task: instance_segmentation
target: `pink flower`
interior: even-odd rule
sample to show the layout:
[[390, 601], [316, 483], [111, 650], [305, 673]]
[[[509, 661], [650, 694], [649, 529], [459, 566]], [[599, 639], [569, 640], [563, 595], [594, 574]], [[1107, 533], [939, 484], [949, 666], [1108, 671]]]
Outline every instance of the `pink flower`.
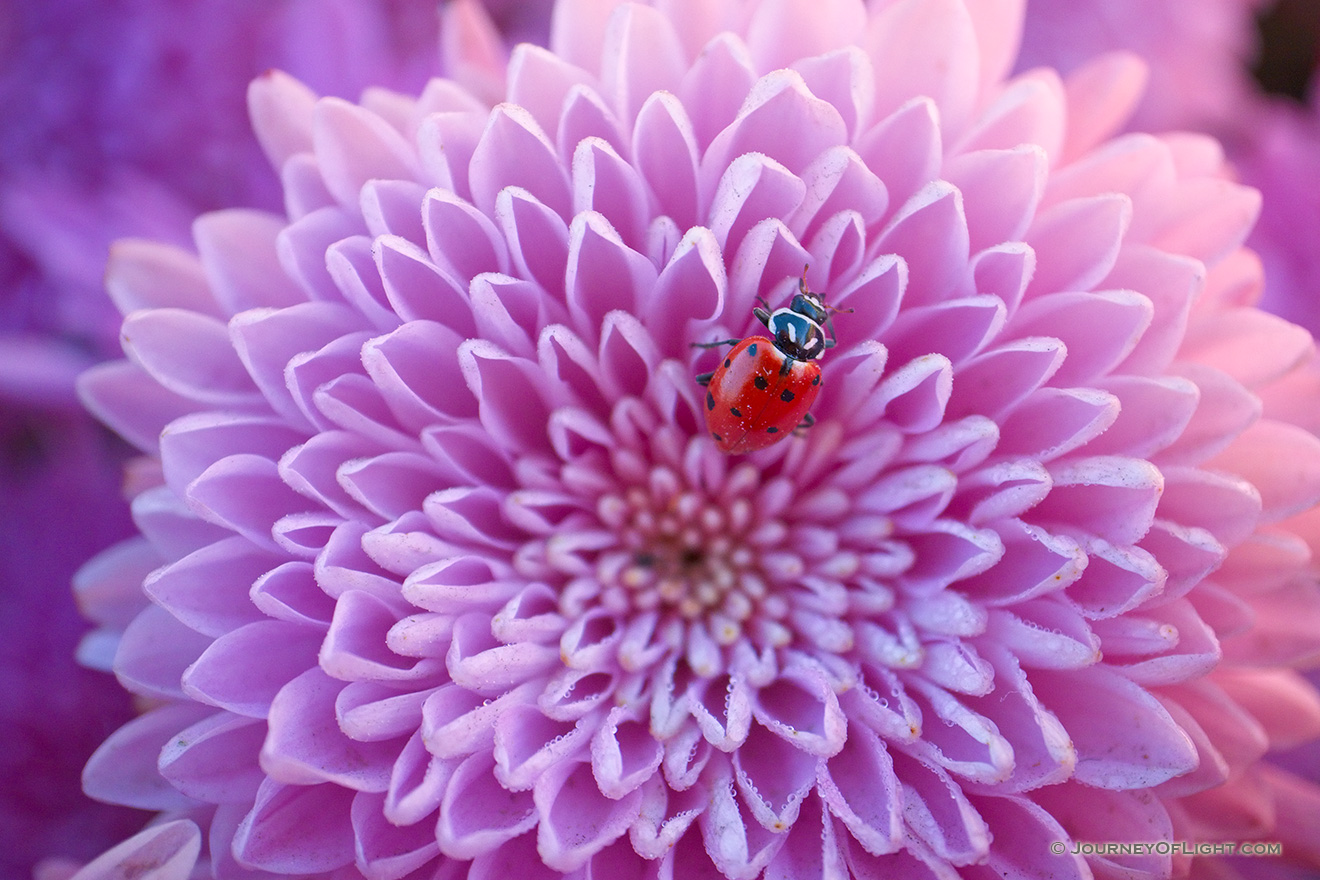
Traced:
[[[258, 871], [369, 877], [817, 877], [1162, 876], [1189, 869], [1187, 858], [1054, 854], [1052, 842], [1284, 838], [1290, 853], [1318, 835], [1311, 788], [1259, 762], [1267, 748], [1320, 735], [1320, 696], [1289, 667], [1320, 652], [1320, 597], [1307, 571], [1320, 491], [1320, 440], [1297, 423], [1315, 409], [1310, 334], [1254, 308], [1260, 264], [1242, 247], [1259, 200], [1226, 177], [1218, 145], [1198, 136], [1113, 136], [1140, 90], [1136, 63], [1106, 58], [1063, 79], [1044, 69], [1009, 79], [1022, 8], [1004, 0], [665, 2], [653, 6], [572, 0], [557, 7], [551, 49], [516, 48], [496, 107], [476, 97], [498, 83], [495, 51], [411, 98], [371, 91], [360, 104], [317, 97], [286, 75], [266, 75], [249, 92], [256, 131], [285, 184], [285, 213], [220, 210], [195, 222], [195, 252], [138, 240], [117, 245], [108, 276], [128, 358], [83, 375], [86, 405], [145, 453], [129, 474], [140, 535], [84, 570], [81, 594], [118, 648], [100, 659], [154, 707], [104, 743], [84, 775], [93, 796], [160, 811], [158, 824], [83, 870], [90, 879], [128, 862], [182, 878], [200, 861], [219, 879]], [[753, 334], [756, 297], [781, 305], [806, 264], [808, 282], [841, 309], [812, 429], [750, 456], [722, 456], [706, 432], [698, 375], [720, 357], [692, 344]]]
[[87, 628], [68, 589], [70, 576], [86, 558], [134, 532], [120, 493], [126, 448], [81, 411], [73, 386], [80, 371], [117, 350], [118, 316], [102, 289], [107, 250], [112, 239], [133, 234], [185, 244], [196, 213], [236, 202], [275, 208], [281, 201], [278, 177], [265, 161], [247, 120], [244, 91], [251, 78], [274, 64], [294, 70], [322, 90], [357, 96], [365, 83], [414, 90], [437, 67], [439, 18], [434, 0], [387, 0], [381, 3], [293, 0], [235, 4], [218, 0], [112, 3], [77, 0], [8, 0], [0, 10], [0, 101], [8, 110], [0, 136], [0, 535], [0, 646], [0, 736], [7, 745], [0, 767], [0, 877], [26, 877], [44, 856], [91, 857], [141, 824], [141, 813], [93, 803], [81, 792], [80, 769], [97, 744], [134, 714], [128, 696], [107, 675], [77, 668], [72, 652]]
[[1253, 12], [1269, 4], [1263, 0], [1209, 0], [1197, 4], [1194, 15], [1179, 0], [1031, 0], [1025, 20], [1022, 50], [1017, 63], [1019, 71], [1044, 64], [1067, 74], [1105, 53], [1121, 50], [1138, 54], [1148, 66], [1149, 84], [1130, 121], [1130, 129], [1160, 132], [1188, 128], [1203, 130], [1228, 128], [1256, 94], [1248, 69], [1258, 49]]
[[1237, 146], [1235, 159], [1240, 175], [1263, 192], [1264, 202], [1261, 220], [1250, 241], [1266, 265], [1268, 281], [1261, 306], [1315, 332], [1320, 331], [1320, 310], [1317, 306], [1317, 294], [1320, 290], [1320, 260], [1311, 244], [1320, 233], [1320, 198], [1309, 188], [1295, 185], [1320, 163], [1320, 90], [1317, 97], [1310, 106], [1298, 107], [1281, 101], [1262, 107], [1250, 117], [1254, 122]]

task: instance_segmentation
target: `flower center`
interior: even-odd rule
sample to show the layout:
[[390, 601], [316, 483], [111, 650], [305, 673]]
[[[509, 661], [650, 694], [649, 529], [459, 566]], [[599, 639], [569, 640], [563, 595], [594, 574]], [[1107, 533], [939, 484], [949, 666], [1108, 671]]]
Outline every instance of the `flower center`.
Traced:
[[778, 620], [788, 613], [787, 601], [774, 595], [761, 557], [765, 547], [783, 539], [788, 531], [779, 519], [759, 517], [750, 494], [756, 479], [725, 482], [719, 494], [687, 485], [676, 471], [659, 464], [651, 470], [649, 484], [602, 496], [597, 506], [599, 517], [619, 538], [616, 546], [599, 557], [597, 567], [605, 608], [620, 613], [656, 610], [689, 622], [703, 621], [709, 634], [721, 645], [733, 644], [750, 626], [753, 639], [779, 647], [788, 643], [792, 635]]

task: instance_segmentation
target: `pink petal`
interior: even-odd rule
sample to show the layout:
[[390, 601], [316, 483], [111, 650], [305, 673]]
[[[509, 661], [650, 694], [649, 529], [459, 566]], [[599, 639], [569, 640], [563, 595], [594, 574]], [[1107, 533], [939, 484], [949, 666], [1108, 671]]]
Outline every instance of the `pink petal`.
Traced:
[[1273, 747], [1287, 749], [1320, 735], [1320, 697], [1302, 677], [1292, 670], [1266, 669], [1224, 668], [1216, 673], [1215, 681], [1237, 705], [1251, 714], [1267, 733], [1269, 741]]
[[335, 714], [341, 730], [352, 739], [361, 742], [372, 742], [409, 736], [422, 724], [424, 701], [433, 693], [434, 689], [411, 690], [369, 680], [350, 682], [338, 695], [335, 702]]
[[836, 0], [808, 5], [788, 0], [775, 0], [758, 7], [749, 24], [747, 38], [748, 48], [760, 69], [771, 70], [787, 66], [800, 58], [822, 55], [849, 45], [866, 28], [866, 14], [862, 4], [853, 0]]
[[271, 537], [273, 525], [283, 516], [305, 510], [308, 505], [307, 500], [296, 494], [279, 479], [275, 462], [261, 456], [242, 453], [226, 457], [210, 467], [188, 486], [186, 497], [189, 504], [202, 518], [237, 532], [259, 546], [273, 550], [277, 547]]
[[266, 732], [265, 724], [221, 711], [181, 731], [166, 743], [159, 756], [159, 773], [181, 792], [193, 798], [212, 803], [250, 804], [265, 776], [257, 761]]
[[1275, 522], [1310, 508], [1320, 499], [1320, 475], [1315, 471], [1320, 463], [1320, 441], [1310, 432], [1295, 426], [1267, 419], [1248, 427], [1235, 443], [1209, 463], [1210, 467], [1237, 474], [1249, 480], [1261, 495], [1263, 522]]
[[1161, 502], [1165, 482], [1158, 469], [1143, 460], [1109, 456], [1099, 456], [1056, 465], [1050, 468], [1054, 487], [1050, 494], [1031, 514], [1032, 520], [1042, 522], [1067, 522], [1078, 525], [1116, 544], [1128, 544], [1139, 540], [1150, 528], [1157, 504]]
[[[396, 235], [418, 245], [426, 245], [427, 241], [422, 218], [418, 216], [417, 206], [425, 201], [427, 193], [426, 187], [412, 181], [372, 179], [365, 183], [360, 197], [362, 216], [367, 232], [374, 237], [386, 235]], [[331, 243], [327, 242], [327, 247], [318, 249], [318, 253], [327, 249]]]
[[262, 718], [268, 713], [271, 701], [284, 685], [313, 666], [321, 635], [316, 629], [278, 621], [262, 621], [244, 626], [217, 639], [183, 675], [184, 690], [195, 700], [224, 708], [241, 715]]
[[757, 691], [753, 709], [756, 719], [764, 726], [804, 751], [826, 757], [838, 753], [846, 739], [846, 719], [833, 690], [820, 674], [805, 669], [792, 674], [784, 674], [775, 682]]
[[973, 253], [1004, 242], [1022, 239], [1036, 211], [1048, 173], [1047, 156], [1039, 147], [1033, 145], [965, 153], [950, 161], [944, 176], [962, 193], [968, 228], [970, 247]]
[[483, 692], [498, 691], [520, 683], [548, 671], [559, 663], [557, 647], [529, 645], [504, 645], [497, 642], [490, 633], [489, 622], [479, 614], [469, 614], [460, 619], [455, 626], [454, 638], [445, 662], [454, 681], [467, 687]]
[[156, 309], [138, 312], [126, 319], [121, 330], [121, 340], [128, 357], [168, 390], [192, 400], [213, 405], [238, 408], [250, 407], [260, 398], [230, 343], [227, 330], [220, 321], [201, 314], [180, 309]]
[[1029, 800], [1011, 797], [1001, 798], [980, 797], [973, 802], [988, 824], [996, 845], [990, 850], [987, 865], [998, 877], [1026, 877], [1039, 870], [1046, 864], [1052, 877], [1083, 880], [1093, 875], [1082, 856], [1059, 857], [1054, 853], [1053, 844], [1067, 837], [1062, 828], [1046, 810]]
[[165, 425], [195, 408], [195, 404], [184, 396], [161, 386], [147, 371], [127, 361], [113, 361], [92, 366], [77, 378], [77, 389], [82, 404], [96, 417], [143, 452], [155, 452], [159, 437]]
[[388, 300], [397, 314], [406, 321], [434, 321], [464, 336], [471, 336], [475, 330], [465, 283], [443, 274], [431, 261], [427, 251], [399, 236], [383, 236], [373, 244], [373, 252]]
[[209, 646], [211, 640], [189, 628], [163, 608], [150, 605], [130, 623], [119, 638], [113, 661], [115, 675], [123, 686], [138, 694], [167, 699], [183, 698], [181, 680], [184, 672]]
[[253, 210], [235, 208], [203, 214], [193, 223], [193, 235], [207, 280], [221, 309], [231, 315], [249, 308], [288, 306], [304, 300], [308, 297], [284, 272], [278, 257], [277, 238], [288, 223], [284, 217]]
[[854, 725], [842, 750], [818, 769], [819, 793], [829, 810], [845, 824], [855, 840], [873, 855], [897, 851], [903, 842], [903, 828], [901, 791], [890, 754], [883, 741], [863, 725]]
[[509, 272], [510, 262], [507, 247], [501, 234], [490, 218], [453, 194], [438, 188], [428, 192], [422, 204], [422, 218], [425, 230], [425, 244], [435, 265], [454, 282], [474, 277], [484, 272]]
[[948, 298], [964, 275], [969, 252], [969, 236], [961, 193], [951, 185], [941, 180], [925, 186], [902, 205], [886, 228], [871, 245], [868, 252], [876, 254], [894, 252], [904, 258], [910, 271], [905, 301], [908, 305], [927, 305]]
[[205, 635], [215, 637], [262, 617], [250, 601], [249, 594], [255, 581], [276, 565], [278, 559], [259, 550], [241, 537], [235, 536], [197, 551], [153, 573], [143, 586], [147, 594], [187, 626]]
[[172, 787], [156, 768], [163, 747], [178, 733], [208, 715], [208, 709], [189, 703], [173, 703], [160, 706], [132, 720], [109, 736], [90, 758], [83, 771], [83, 789], [89, 796], [102, 801], [151, 810], [168, 810], [186, 808], [196, 804], [191, 798]]
[[809, 90], [834, 106], [840, 113], [849, 132], [855, 139], [874, 118], [875, 79], [871, 59], [856, 45], [844, 45], [837, 49], [817, 56], [802, 58], [791, 65], [802, 77]]
[[178, 495], [185, 494], [189, 485], [220, 460], [242, 453], [277, 460], [288, 450], [305, 439], [305, 435], [292, 429], [282, 420], [266, 415], [242, 415], [229, 413], [203, 412], [182, 417], [166, 426], [161, 439], [162, 467], [167, 484]]
[[747, 814], [745, 805], [738, 796], [732, 781], [717, 779], [712, 781], [711, 803], [698, 819], [708, 857], [725, 877], [755, 878], [784, 843], [786, 835], [767, 832]]
[[113, 880], [130, 875], [141, 880], [188, 880], [193, 874], [201, 847], [201, 835], [197, 826], [192, 821], [181, 819], [152, 826], [116, 846], [72, 874], [71, 880]]
[[1036, 251], [1038, 259], [1037, 270], [1028, 291], [1029, 296], [1061, 291], [1088, 290], [1105, 278], [1113, 266], [1132, 217], [1132, 201], [1119, 193], [1065, 201], [1044, 210], [1035, 219], [1026, 241]]
[[254, 80], [248, 89], [247, 97], [249, 113], [259, 142], [274, 167], [280, 168], [293, 154], [310, 151], [312, 144], [312, 119], [316, 103], [316, 96], [312, 91], [292, 77], [280, 71], [272, 70]]
[[965, 5], [960, 2], [900, 2], [871, 17], [864, 47], [872, 58], [876, 59], [877, 111], [884, 114], [914, 95], [930, 95], [941, 109], [942, 127], [947, 131], [958, 131], [966, 124], [977, 96], [980, 64], [973, 21]]
[[657, 277], [654, 265], [643, 255], [628, 247], [603, 216], [593, 213], [586, 213], [575, 216], [570, 227], [568, 242], [568, 259], [565, 281], [568, 308], [575, 327], [584, 339], [593, 339], [607, 312], [617, 309], [634, 312], [645, 293], [653, 287]]
[[839, 830], [819, 799], [812, 797], [806, 800], [803, 814], [794, 825], [786, 841], [768, 865], [764, 876], [769, 880], [808, 880], [812, 878], [843, 878], [849, 876], [838, 837]]
[[1022, 665], [1038, 668], [1077, 669], [1092, 665], [1100, 659], [1100, 642], [1078, 612], [1062, 602], [1047, 599], [1019, 604], [1013, 611], [993, 611], [990, 616], [988, 630]]
[[678, 94], [684, 106], [693, 112], [692, 123], [699, 151], [704, 151], [721, 131], [734, 121], [757, 80], [754, 63], [743, 42], [732, 34], [720, 33], [696, 54], [696, 59], [687, 73]]
[[1181, 180], [1174, 197], [1166, 200], [1153, 210], [1148, 210], [1134, 225], [1133, 234], [1147, 240], [1160, 249], [1189, 256], [1212, 265], [1240, 247], [1260, 212], [1261, 195], [1258, 191], [1226, 180]]
[[1085, 573], [1067, 590], [1067, 597], [1086, 615], [1093, 618], [1108, 618], [1130, 611], [1163, 592], [1168, 573], [1151, 554], [1137, 547], [1122, 547], [1106, 541], [1092, 539], [1083, 544], [1090, 557]]
[[401, 322], [388, 298], [375, 260], [373, 240], [365, 236], [351, 236], [329, 246], [325, 252], [326, 268], [345, 302], [363, 315], [376, 330], [386, 331], [398, 326]]
[[344, 684], [331, 679], [319, 669], [310, 669], [284, 686], [274, 698], [269, 713], [269, 733], [261, 751], [261, 766], [272, 780], [297, 785], [311, 785], [326, 782], [359, 791], [383, 792], [387, 787], [393, 760], [398, 751], [398, 742], [355, 742], [341, 732], [336, 716], [335, 701]]
[[353, 791], [331, 784], [308, 786], [286, 786], [268, 779], [262, 785], [253, 808], [243, 819], [235, 833], [232, 846], [235, 859], [244, 867], [284, 874], [302, 874], [329, 871], [350, 864], [354, 857], [350, 813]]
[[427, 752], [419, 732], [413, 734], [400, 752], [393, 766], [382, 810], [387, 820], [398, 826], [414, 825], [432, 815], [441, 803], [450, 778], [458, 764], [457, 760], [444, 761], [433, 757]]
[[492, 112], [470, 161], [468, 174], [474, 204], [485, 214], [492, 215], [496, 206], [496, 198], [500, 191], [511, 186], [523, 188], [561, 217], [570, 218], [570, 189], [566, 175], [552, 145], [530, 114], [516, 105], [502, 104]]
[[236, 352], [263, 395], [286, 421], [300, 429], [310, 426], [292, 399], [286, 376], [286, 368], [293, 357], [299, 354], [316, 351], [343, 335], [365, 328], [360, 316], [336, 303], [304, 303], [287, 309], [250, 311], [235, 317], [230, 326], [230, 332]]
[[468, 395], [454, 392], [462, 376], [462, 361], [457, 352], [463, 337], [446, 325], [425, 321], [415, 321], [404, 325], [391, 333], [373, 340], [362, 347], [362, 363], [375, 384], [379, 388], [390, 411], [403, 426], [419, 431], [438, 422], [444, 423], [454, 419], [469, 418], [477, 412], [476, 402]]
[[349, 590], [338, 597], [334, 617], [321, 647], [318, 659], [321, 667], [328, 675], [341, 680], [402, 681], [418, 682], [436, 678], [440, 672], [439, 663], [435, 658], [413, 662], [394, 653], [386, 645], [387, 633], [397, 620], [397, 605], [363, 591]]
[[494, 742], [494, 729], [501, 716], [511, 708], [526, 704], [535, 695], [536, 683], [523, 684], [493, 699], [484, 699], [481, 695], [450, 682], [438, 688], [428, 696], [421, 708], [421, 732], [423, 741], [429, 753], [441, 759], [460, 759], [472, 754], [490, 749]]
[[531, 880], [560, 880], [564, 875], [544, 864], [537, 851], [535, 834], [530, 832], [492, 851], [479, 855], [473, 860], [466, 876], [468, 880], [502, 880], [514, 876]]
[[558, 122], [567, 95], [574, 86], [590, 84], [593, 78], [586, 71], [543, 47], [524, 42], [514, 48], [510, 57], [507, 74], [508, 84], [507, 89], [509, 102], [520, 106], [529, 111], [543, 130], [552, 130]]
[[767, 830], [779, 833], [795, 826], [803, 800], [815, 785], [820, 758], [801, 749], [797, 745], [771, 733], [761, 724], [752, 727], [746, 741], [732, 755], [732, 764], [737, 784], [753, 817]]
[[1315, 344], [1308, 331], [1252, 307], [1221, 311], [1197, 322], [1190, 328], [1180, 356], [1207, 365], [1227, 373], [1248, 388], [1254, 388], [1282, 376], [1312, 356]]
[[868, 167], [883, 173], [881, 178], [889, 193], [891, 206], [903, 206], [922, 188], [940, 176], [943, 163], [943, 148], [939, 122], [939, 110], [929, 97], [916, 97], [907, 101], [858, 138], [856, 149]]
[[[816, 157], [829, 148], [843, 145], [847, 139], [846, 127], [836, 108], [811, 94], [799, 74], [790, 70], [778, 70], [766, 75], [756, 82], [734, 121], [714, 139], [702, 157], [701, 177], [704, 189], [710, 189], [715, 177], [737, 157], [749, 153], [762, 153], [793, 174], [800, 174]], [[784, 130], [795, 131], [798, 136], [786, 139], [781, 136]]]
[[663, 91], [676, 92], [687, 67], [687, 58], [670, 18], [657, 10], [638, 5], [626, 5], [612, 15], [604, 35], [600, 66], [604, 93], [610, 96], [619, 115], [630, 120], [635, 117], [643, 103], [654, 93]]
[[111, 245], [105, 280], [106, 289], [121, 314], [126, 315], [143, 308], [183, 308], [204, 313], [219, 318], [223, 316], [213, 297], [197, 257], [178, 247], [141, 239], [120, 239]]
[[295, 220], [282, 230], [276, 240], [277, 252], [286, 273], [314, 300], [336, 302], [342, 298], [334, 278], [326, 266], [324, 255], [327, 249], [345, 238], [365, 232], [362, 220], [336, 205], [313, 210]]
[[956, 865], [963, 865], [983, 860], [990, 850], [990, 838], [986, 823], [966, 797], [961, 786], [939, 767], [897, 750], [891, 750], [896, 776], [903, 783], [902, 802], [909, 838], [915, 837], [941, 858]]
[[1067, 730], [1078, 752], [1076, 779], [1089, 785], [1116, 790], [1151, 786], [1191, 771], [1196, 767], [1197, 755], [1191, 740], [1149, 693], [1114, 671], [1099, 665], [1065, 674], [1037, 669], [1030, 673], [1030, 680], [1042, 704], [1056, 715]]
[[1253, 531], [1261, 509], [1260, 495], [1253, 485], [1233, 476], [1190, 468], [1172, 467], [1163, 469], [1165, 491], [1160, 500], [1159, 515], [1185, 526], [1197, 526], [1207, 530], [1224, 545], [1231, 546], [1244, 539]]
[[1067, 161], [1077, 158], [1119, 130], [1129, 117], [1143, 93], [1147, 77], [1146, 65], [1132, 53], [1112, 52], [1088, 60], [1069, 75], [1065, 83], [1069, 120], [1062, 158]]
[[344, 207], [355, 207], [364, 184], [371, 179], [413, 180], [419, 177], [420, 171], [415, 151], [393, 127], [380, 117], [366, 109], [336, 98], [329, 98], [316, 102], [312, 123], [314, 148], [328, 189]]
[[399, 827], [388, 821], [383, 813], [384, 795], [361, 792], [355, 796], [350, 812], [356, 848], [356, 865], [369, 880], [395, 880], [432, 863], [440, 853], [433, 830], [426, 824]]
[[450, 779], [441, 805], [436, 834], [441, 850], [450, 857], [468, 859], [496, 850], [508, 841], [531, 829], [537, 822], [537, 812], [531, 793], [510, 791], [502, 786], [493, 775], [494, 763], [490, 756], [477, 753], [460, 764]]
[[539, 852], [546, 865], [564, 871], [571, 871], [581, 866], [589, 858], [626, 832], [636, 817], [643, 792], [636, 790], [618, 800], [609, 799], [597, 788], [589, 764], [565, 761], [549, 770], [538, 779], [533, 794], [539, 819], [537, 839]]

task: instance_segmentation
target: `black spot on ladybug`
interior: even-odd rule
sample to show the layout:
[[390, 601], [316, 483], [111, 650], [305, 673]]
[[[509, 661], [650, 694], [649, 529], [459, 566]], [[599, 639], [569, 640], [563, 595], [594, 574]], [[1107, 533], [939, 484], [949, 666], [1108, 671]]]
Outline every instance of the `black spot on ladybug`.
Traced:
[[747, 354], [754, 357], [757, 352], [757, 343], [754, 343], [749, 346], [747, 350]]
[[715, 402], [712, 394], [708, 390], [706, 401], [708, 410], [714, 410]]
[[821, 380], [820, 381], [820, 376], [814, 376], [812, 384], [814, 385], [819, 385]]
[[768, 382], [764, 376], [756, 375], [753, 381], [754, 386], [759, 390], [766, 390], [768, 386]]
[[741, 412], [735, 407], [731, 407], [730, 412], [734, 417], [739, 418], [741, 417]]
[[771, 426], [766, 429], [767, 433], [771, 434], [778, 433], [779, 429], [773, 426]]
[[780, 399], [785, 402], [790, 402], [795, 399], [795, 395], [790, 389], [784, 389], [780, 395]]
[[731, 366], [731, 360], [727, 357], [723, 362], [723, 367], [727, 369]]

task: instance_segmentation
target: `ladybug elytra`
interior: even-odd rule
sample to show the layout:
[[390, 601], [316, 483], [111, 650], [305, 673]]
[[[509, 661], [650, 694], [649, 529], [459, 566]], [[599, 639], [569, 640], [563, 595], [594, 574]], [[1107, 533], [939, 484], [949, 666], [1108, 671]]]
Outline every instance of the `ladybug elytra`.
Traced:
[[819, 360], [826, 350], [835, 346], [829, 312], [842, 311], [827, 305], [821, 295], [808, 289], [805, 268], [796, 293], [788, 306], [771, 312], [767, 308], [755, 307], [752, 312], [767, 328], [770, 335], [694, 344], [701, 348], [735, 345], [713, 372], [697, 376], [696, 381], [707, 388], [704, 407], [708, 430], [721, 451], [730, 454], [748, 453], [774, 444], [798, 428], [808, 428], [815, 422], [809, 411], [820, 390], [822, 382]]

